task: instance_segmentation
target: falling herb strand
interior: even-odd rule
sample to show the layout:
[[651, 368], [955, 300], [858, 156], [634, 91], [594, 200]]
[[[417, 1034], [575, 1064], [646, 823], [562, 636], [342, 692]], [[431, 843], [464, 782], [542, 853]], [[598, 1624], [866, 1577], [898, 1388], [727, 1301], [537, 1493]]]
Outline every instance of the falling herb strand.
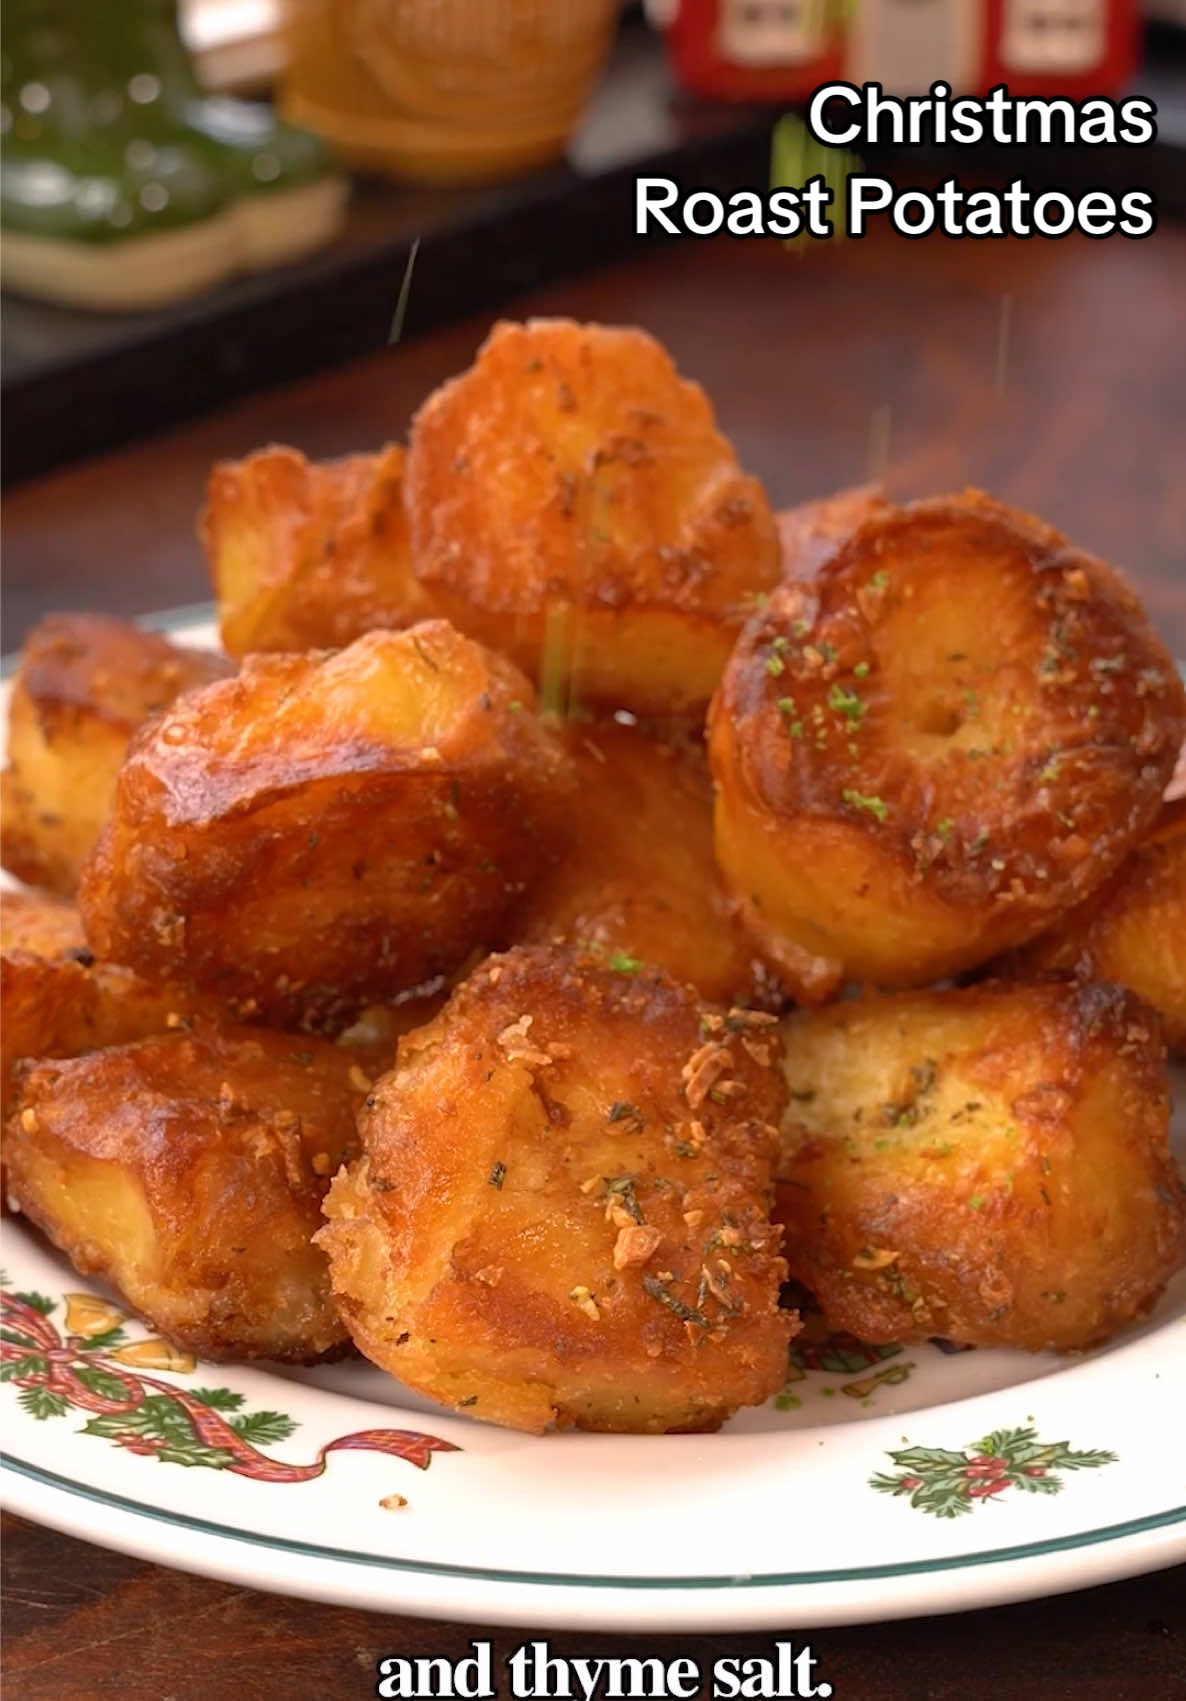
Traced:
[[395, 346], [401, 340], [410, 294], [411, 282], [420, 246], [421, 239], [418, 235], [411, 245], [389, 331], [388, 346]]
[[545, 627], [540, 666], [539, 706], [541, 714], [563, 717], [565, 711], [571, 659], [570, 609], [567, 604], [558, 601], [548, 604], [545, 617]]

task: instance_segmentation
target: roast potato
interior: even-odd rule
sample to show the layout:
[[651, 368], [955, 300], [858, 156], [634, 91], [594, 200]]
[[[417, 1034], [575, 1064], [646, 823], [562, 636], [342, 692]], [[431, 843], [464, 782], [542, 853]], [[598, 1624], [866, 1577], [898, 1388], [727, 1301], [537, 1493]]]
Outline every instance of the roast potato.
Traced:
[[717, 788], [715, 840], [718, 861], [747, 927], [802, 1000], [825, 999], [846, 979], [890, 987], [917, 985], [969, 969], [1037, 935], [1109, 877], [1156, 815], [1186, 727], [1186, 692], [1131, 592], [1106, 564], [1073, 549], [1059, 533], [976, 492], [879, 511], [828, 559], [812, 583], [785, 582], [746, 626], [710, 714], [710, 759]]
[[229, 654], [342, 647], [372, 629], [405, 627], [432, 611], [412, 572], [403, 492], [404, 450], [390, 444], [381, 451], [312, 464], [297, 450], [273, 445], [239, 461], [218, 463], [212, 471], [198, 528], [217, 596], [222, 640]]
[[740, 1405], [760, 1402], [782, 1384], [794, 1318], [777, 1308], [783, 1266], [768, 1216], [770, 1177], [784, 1095], [772, 1018], [738, 1011], [726, 1019], [659, 975], [615, 972], [586, 957], [540, 948], [521, 948], [487, 961], [457, 990], [437, 1020], [401, 1041], [398, 1068], [378, 1082], [360, 1118], [363, 1157], [337, 1176], [324, 1206], [329, 1222], [317, 1238], [329, 1256], [334, 1290], [353, 1339], [366, 1355], [406, 1383], [476, 1418], [534, 1432], [549, 1426], [644, 1432], [714, 1429]]
[[1017, 956], [1009, 967], [1024, 974], [1042, 971], [1072, 972], [1082, 978], [1114, 981], [1130, 988], [1159, 1014], [1170, 1050], [1186, 1053], [1186, 797], [1166, 806], [1155, 824], [1108, 883]]
[[0, 1079], [3, 1085], [3, 1116], [11, 1113], [13, 1070], [22, 1059], [67, 1057], [182, 1028], [194, 1015], [218, 1015], [217, 1001], [198, 997], [178, 984], [151, 984], [124, 966], [98, 961], [87, 945], [77, 908], [40, 895], [5, 892], [0, 910], [0, 1006]]
[[436, 620], [399, 633], [374, 631], [339, 653], [249, 657], [238, 677], [188, 695], [137, 742], [120, 774], [112, 817], [84, 874], [79, 898], [89, 943], [100, 957], [125, 963], [152, 979], [182, 978], [196, 989], [234, 1001], [238, 1013], [275, 1023], [344, 1026], [368, 1003], [381, 1002], [452, 969], [494, 932], [555, 849], [565, 817], [565, 756], [558, 738], [536, 718], [531, 684], [512, 666]]
[[6, 889], [0, 892], [0, 954], [22, 953], [48, 959], [63, 957], [69, 954], [87, 954], [86, 941], [77, 907], [73, 904], [41, 892]]
[[306, 1363], [342, 1347], [347, 1340], [331, 1300], [324, 1257], [311, 1242], [330, 1173], [353, 1152], [357, 1108], [369, 1084], [343, 1050], [316, 1038], [200, 1025], [190, 1033], [153, 1038], [71, 1059], [28, 1063], [18, 1071], [20, 1098], [7, 1130], [8, 1189], [15, 1204], [66, 1253], [81, 1274], [102, 1276], [161, 1333], [198, 1354], [223, 1361], [265, 1357]]
[[773, 517], [759, 483], [743, 474], [701, 388], [680, 378], [665, 350], [643, 332], [554, 320], [497, 325], [470, 370], [433, 393], [415, 418], [408, 451], [407, 494], [416, 574], [442, 612], [464, 630], [589, 703], [654, 715], [702, 713], [737, 634], [747, 603], [779, 579], [779, 548]]
[[43, 620], [27, 639], [10, 699], [8, 729], [8, 765], [0, 777], [0, 862], [20, 879], [66, 896], [73, 895], [83, 864], [107, 816], [116, 776], [131, 736], [147, 718], [168, 706], [181, 692], [224, 676], [231, 668], [225, 657], [177, 646], [161, 636], [105, 616], [58, 613]]
[[599, 952], [605, 960], [622, 957], [665, 968], [676, 981], [692, 984], [705, 998], [732, 1003], [769, 1002], [777, 991], [745, 935], [730, 914], [718, 884], [712, 849], [712, 790], [701, 743], [658, 739], [633, 726], [612, 721], [572, 725], [568, 739], [580, 802], [579, 824], [569, 851], [532, 889], [515, 924], [516, 937], [530, 943], [566, 942]]
[[827, 497], [809, 501], [775, 515], [780, 541], [783, 577], [810, 580], [830, 556], [867, 520], [885, 512], [889, 506], [883, 489], [879, 484], [871, 483], [840, 490]]
[[1186, 1193], [1168, 1146], [1169, 1098], [1162, 1046], [1152, 1015], [1128, 992], [1100, 984], [1001, 984], [865, 998], [790, 1016], [783, 1025], [790, 1104], [784, 1124], [776, 1207], [791, 1273], [814, 1292], [830, 1325], [873, 1343], [943, 1336], [964, 1345], [1066, 1350], [1092, 1346], [1147, 1312], [1186, 1256]]

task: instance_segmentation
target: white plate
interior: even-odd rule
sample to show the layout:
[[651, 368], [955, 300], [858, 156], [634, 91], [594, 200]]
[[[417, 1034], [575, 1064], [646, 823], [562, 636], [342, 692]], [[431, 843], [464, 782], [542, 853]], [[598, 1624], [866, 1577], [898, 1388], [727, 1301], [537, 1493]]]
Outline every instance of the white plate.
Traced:
[[[11, 1509], [91, 1541], [240, 1584], [384, 1611], [510, 1624], [661, 1630], [785, 1629], [963, 1609], [1075, 1589], [1186, 1560], [1186, 1472], [1181, 1445], [1186, 1404], [1186, 1274], [1179, 1276], [1151, 1318], [1098, 1353], [1074, 1360], [999, 1352], [947, 1354], [933, 1346], [869, 1349], [837, 1340], [794, 1363], [782, 1396], [708, 1437], [523, 1436], [445, 1414], [362, 1363], [302, 1371], [186, 1364], [15, 1220], [4, 1229], [4, 1488]], [[1178, 1077], [1177, 1152], [1186, 1159], [1186, 1079]], [[192, 643], [212, 643], [211, 627], [188, 624], [179, 634]]]

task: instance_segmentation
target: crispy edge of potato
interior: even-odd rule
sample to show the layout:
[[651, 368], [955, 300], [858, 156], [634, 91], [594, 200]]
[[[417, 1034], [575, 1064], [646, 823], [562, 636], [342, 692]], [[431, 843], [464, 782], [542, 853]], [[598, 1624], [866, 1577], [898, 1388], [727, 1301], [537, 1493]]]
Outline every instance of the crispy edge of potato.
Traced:
[[[918, 985], [974, 967], [1034, 936], [1109, 876], [1156, 814], [1186, 726], [1186, 694], [1176, 670], [1132, 594], [1109, 566], [1070, 547], [1060, 533], [975, 491], [883, 511], [858, 528], [809, 585], [785, 582], [744, 629], [709, 713], [709, 751], [716, 787], [716, 855], [743, 921], [804, 1002], [828, 998], [846, 978], [887, 986]], [[931, 651], [950, 646], [950, 629], [958, 628], [967, 647], [939, 657], [940, 677], [926, 676]], [[993, 619], [978, 619], [969, 584], [982, 602], [994, 590]], [[981, 581], [972, 581], [966, 558], [974, 550]], [[951, 597], [939, 595], [954, 574]]]
[[84, 874], [78, 899], [96, 953], [158, 978], [176, 978], [233, 1004], [239, 1014], [281, 1025], [346, 1026], [367, 1003], [382, 1002], [455, 967], [498, 934], [529, 880], [558, 852], [567, 827], [570, 777], [561, 741], [536, 713], [531, 685], [511, 663], [458, 634], [441, 620], [397, 632], [371, 632], [341, 652], [250, 658], [236, 678], [188, 695], [137, 741], [120, 773], [114, 810]]
[[1169, 1146], [1169, 1092], [1156, 1018], [1125, 989], [1097, 984], [986, 982], [970, 988], [871, 997], [792, 1015], [783, 1024], [790, 1105], [784, 1123], [775, 1202], [791, 1274], [814, 1292], [830, 1325], [869, 1341], [917, 1340], [937, 1335], [965, 1344], [1065, 1351], [1092, 1346], [1147, 1313], [1186, 1258], [1186, 1190]]
[[822, 498], [810, 500], [789, 509], [777, 511], [774, 515], [779, 536], [783, 578], [809, 580], [866, 520], [888, 510], [890, 505], [883, 486], [876, 481], [860, 485], [844, 488]]
[[0, 778], [0, 809], [3, 815], [0, 860], [17, 877], [65, 896], [73, 894], [82, 867], [107, 814], [118, 771], [133, 733], [147, 720], [169, 706], [181, 692], [224, 676], [231, 668], [225, 656], [184, 648], [157, 634], [110, 617], [86, 614], [57, 614], [46, 617], [29, 634], [12, 690], [8, 718], [8, 764]]
[[401, 446], [391, 443], [378, 452], [312, 463], [297, 449], [273, 444], [238, 461], [218, 462], [212, 470], [197, 528], [218, 601], [222, 641], [231, 655], [344, 646], [371, 629], [406, 627], [432, 612], [429, 598], [413, 574], [403, 490], [405, 454]]
[[[542, 683], [550, 670], [574, 681], [584, 701], [648, 714], [689, 715], [704, 709], [750, 601], [777, 583], [779, 552], [774, 520], [760, 482], [742, 471], [701, 387], [680, 377], [663, 347], [641, 330], [550, 320], [497, 324], [469, 370], [440, 387], [419, 409], [410, 436], [407, 482], [415, 571], [437, 604], [458, 626], [507, 653]], [[507, 444], [522, 446], [510, 461]]]
[[7, 1128], [8, 1188], [14, 1204], [86, 1275], [101, 1274], [162, 1334], [208, 1359], [233, 1361], [263, 1357], [301, 1363], [340, 1353], [347, 1340], [332, 1303], [324, 1258], [312, 1242], [330, 1172], [356, 1149], [355, 1114], [369, 1084], [350, 1057], [326, 1041], [259, 1030], [199, 1025], [187, 1033], [158, 1036], [68, 1059], [28, 1061], [18, 1071], [19, 1102]]
[[86, 943], [80, 915], [75, 907], [39, 893], [4, 892], [0, 904], [0, 1118], [11, 1115], [17, 1066], [25, 1060], [63, 1058], [184, 1028], [195, 1015], [212, 1021], [222, 1014], [217, 1000], [200, 998], [177, 984], [150, 984], [126, 967], [98, 961]]
[[1186, 1056], [1186, 796], [1166, 804], [1151, 830], [1136, 846], [1114, 876], [1081, 905], [1067, 913], [1050, 933], [1044, 934], [1002, 966], [1002, 971], [1024, 976], [1044, 972], [1070, 972], [1082, 979], [1112, 981], [1127, 987], [1158, 1013], [1170, 1051]]
[[771, 1018], [754, 1012], [715, 1012], [664, 976], [615, 973], [581, 954], [523, 947], [489, 960], [460, 987], [436, 1021], [402, 1041], [396, 1070], [376, 1083], [359, 1122], [364, 1155], [334, 1180], [321, 1233], [343, 1317], [362, 1351], [403, 1381], [480, 1419], [538, 1432], [550, 1425], [632, 1431], [713, 1428], [741, 1404], [759, 1403], [782, 1384], [795, 1318], [777, 1308], [783, 1266], [766, 1215], [775, 1145], [771, 1123], [784, 1099]]

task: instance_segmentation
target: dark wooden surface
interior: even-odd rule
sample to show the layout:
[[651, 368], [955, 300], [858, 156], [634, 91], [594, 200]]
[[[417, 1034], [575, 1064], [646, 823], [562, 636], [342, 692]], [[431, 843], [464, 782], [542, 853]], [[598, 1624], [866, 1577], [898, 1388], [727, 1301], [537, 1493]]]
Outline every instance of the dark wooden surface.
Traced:
[[[1127, 567], [1177, 654], [1186, 656], [1186, 231], [1168, 225], [1149, 241], [973, 244], [874, 240], [797, 255], [763, 243], [699, 243], [641, 248], [637, 260], [528, 297], [516, 309], [644, 323], [667, 340], [681, 365], [710, 388], [724, 426], [781, 505], [884, 471], [901, 493], [929, 493], [973, 481], [1049, 516], [1084, 544]], [[293, 1603], [145, 1565], [10, 1519], [4, 1527], [5, 1693], [16, 1699], [120, 1696], [120, 1701], [203, 1701], [368, 1696], [379, 1654], [463, 1653], [474, 1630]], [[178, 433], [20, 488], [5, 503], [6, 644], [15, 645], [30, 622], [54, 606], [140, 611], [194, 601], [207, 595], [192, 524], [209, 461], [279, 438], [326, 455], [400, 436], [419, 397], [466, 361], [486, 324], [476, 319], [290, 389], [254, 398]], [[964, 1616], [819, 1632], [810, 1640], [838, 1701], [889, 1701], [898, 1697], [1175, 1701], [1186, 1696], [1186, 1568], [1084, 1594]], [[557, 1648], [568, 1653], [655, 1651], [649, 1640], [555, 1635]], [[763, 1638], [689, 1638], [689, 1649], [709, 1667], [713, 1653], [762, 1645]], [[497, 1636], [499, 1655], [524, 1638], [517, 1632]], [[787, 1531], [792, 1545], [810, 1543], [810, 1532]]]

